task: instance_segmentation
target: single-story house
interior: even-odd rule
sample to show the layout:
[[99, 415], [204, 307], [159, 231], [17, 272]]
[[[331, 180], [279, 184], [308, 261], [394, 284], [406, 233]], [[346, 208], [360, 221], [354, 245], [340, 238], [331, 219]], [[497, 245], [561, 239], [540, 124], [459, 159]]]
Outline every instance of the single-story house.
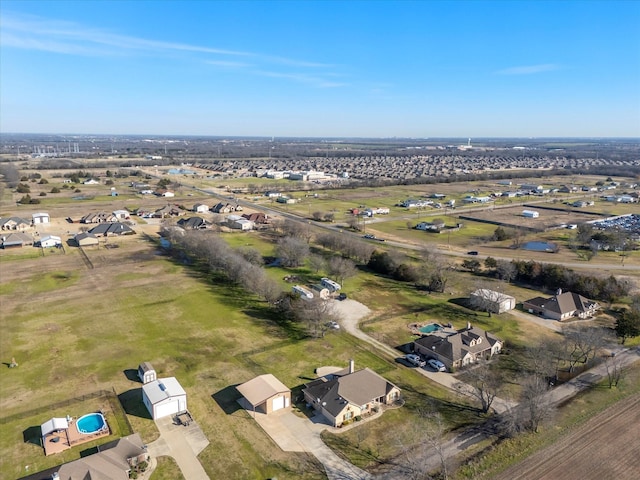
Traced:
[[123, 223], [117, 222], [112, 223], [106, 223], [98, 225], [90, 230], [88, 232], [97, 237], [103, 236], [124, 235], [129, 235], [135, 233], [129, 226]]
[[328, 376], [322, 377], [307, 384], [303, 390], [305, 401], [324, 417], [328, 420], [330, 424], [337, 427], [341, 426], [346, 422], [351, 422], [357, 417], [374, 413], [382, 405], [392, 404], [401, 398], [401, 392], [399, 388], [368, 368], [355, 371], [353, 360], [350, 360], [348, 368]]
[[209, 207], [207, 205], [199, 203], [198, 203], [194, 205], [193, 210], [196, 213], [206, 213], [209, 211]]
[[76, 234], [73, 238], [74, 243], [79, 247], [91, 246], [100, 244], [98, 238], [94, 235], [88, 232], [83, 232]]
[[200, 217], [192, 217], [188, 218], [185, 218], [178, 220], [177, 224], [182, 228], [186, 230], [188, 229], [191, 230], [206, 229], [207, 225], [206, 221]]
[[158, 379], [143, 385], [142, 392], [143, 402], [154, 420], [182, 412], [187, 410], [187, 398], [186, 393], [175, 377], [169, 377], [162, 379]]
[[269, 223], [269, 219], [264, 213], [258, 212], [254, 212], [256, 213], [244, 214], [243, 213], [242, 217], [250, 221], [254, 222], [254, 224], [267, 224]]
[[186, 212], [175, 205], [167, 205], [159, 209], [155, 210], [153, 216], [157, 218], [162, 218], [180, 216], [186, 215]]
[[466, 328], [448, 336], [426, 335], [414, 341], [413, 346], [414, 351], [422, 355], [440, 360], [448, 369], [462, 367], [478, 361], [484, 358], [493, 356], [501, 351], [503, 342], [492, 334], [481, 329], [468, 324]]
[[175, 193], [171, 191], [162, 189], [158, 189], [160, 190], [156, 190], [155, 194], [158, 196], [169, 198], [171, 197], [175, 197]]
[[114, 215], [103, 211], [101, 212], [92, 212], [85, 215], [80, 219], [80, 223], [88, 224], [114, 222], [118, 220]]
[[0, 236], [0, 245], [3, 249], [12, 248], [18, 248], [27, 245], [33, 245], [33, 239], [30, 235], [20, 232], [12, 232]]
[[89, 179], [84, 181], [83, 184], [86, 185], [97, 185], [101, 183], [97, 180], [92, 178]]
[[49, 248], [56, 247], [60, 245], [62, 245], [62, 241], [60, 237], [59, 236], [51, 235], [47, 235], [42, 237], [38, 243], [41, 248]]
[[242, 397], [239, 402], [245, 409], [266, 414], [291, 406], [291, 390], [281, 382], [273, 374], [265, 374], [254, 378], [236, 387]]
[[143, 362], [138, 366], [137, 374], [142, 383], [146, 384], [157, 380], [157, 375], [155, 370], [152, 365], [148, 362]]
[[523, 302], [523, 309], [531, 313], [536, 314], [559, 321], [563, 321], [574, 317], [583, 318], [588, 318], [593, 316], [600, 307], [598, 303], [573, 292], [563, 292], [559, 289], [557, 294], [549, 298], [537, 297]]
[[99, 446], [98, 452], [67, 463], [38, 472], [21, 478], [20, 480], [48, 480], [55, 479], [64, 480], [87, 479], [129, 480], [131, 471], [133, 467], [149, 460], [145, 445], [139, 434], [136, 433]]
[[221, 202], [211, 207], [211, 211], [214, 213], [224, 214], [225, 213], [230, 213], [236, 210], [236, 206], [228, 203]]
[[19, 217], [9, 217], [0, 219], [0, 230], [24, 230], [31, 227], [31, 222], [28, 221]]
[[475, 308], [494, 313], [499, 314], [515, 308], [516, 302], [515, 298], [500, 292], [487, 289], [478, 289], [470, 294], [470, 304]]
[[47, 213], [41, 212], [37, 212], [39, 213], [33, 213], [32, 216], [32, 223], [35, 225], [42, 224], [46, 224], [50, 223], [50, 215]]

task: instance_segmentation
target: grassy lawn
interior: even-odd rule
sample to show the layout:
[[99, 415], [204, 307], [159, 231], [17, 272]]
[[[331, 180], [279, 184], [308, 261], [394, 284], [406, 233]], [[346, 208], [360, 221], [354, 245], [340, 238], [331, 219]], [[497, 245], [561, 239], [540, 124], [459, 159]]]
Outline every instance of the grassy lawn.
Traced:
[[536, 434], [526, 434], [500, 442], [481, 451], [475, 450], [477, 455], [458, 470], [455, 476], [456, 480], [469, 479], [490, 478], [539, 450], [554, 443], [563, 437], [598, 413], [622, 399], [640, 393], [640, 366], [637, 364], [627, 369], [622, 382], [617, 388], [609, 389], [604, 382], [593, 388], [585, 391], [578, 395], [570, 402], [558, 409], [552, 422], [544, 427]]
[[150, 480], [184, 480], [184, 477], [181, 472], [174, 459], [170, 457], [163, 456], [157, 458], [157, 466], [153, 473], [150, 477]]

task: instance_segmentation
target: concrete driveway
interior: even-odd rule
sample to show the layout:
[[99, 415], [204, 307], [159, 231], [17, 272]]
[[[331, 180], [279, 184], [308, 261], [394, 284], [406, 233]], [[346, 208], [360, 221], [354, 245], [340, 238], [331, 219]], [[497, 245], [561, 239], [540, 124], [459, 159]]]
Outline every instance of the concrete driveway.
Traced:
[[248, 412], [263, 429], [283, 451], [307, 452], [312, 454], [323, 464], [329, 480], [368, 480], [373, 479], [371, 475], [339, 457], [321, 440], [320, 433], [324, 430], [332, 427], [323, 421], [321, 416], [316, 415], [311, 419], [297, 415], [290, 409], [284, 409], [268, 414]]
[[209, 478], [196, 456], [210, 443], [196, 422], [191, 422], [190, 426], [174, 425], [171, 415], [157, 420], [155, 422], [160, 432], [160, 437], [155, 441], [147, 445], [147, 451], [152, 457], [165, 456], [170, 456], [174, 458], [186, 480], [208, 480]]

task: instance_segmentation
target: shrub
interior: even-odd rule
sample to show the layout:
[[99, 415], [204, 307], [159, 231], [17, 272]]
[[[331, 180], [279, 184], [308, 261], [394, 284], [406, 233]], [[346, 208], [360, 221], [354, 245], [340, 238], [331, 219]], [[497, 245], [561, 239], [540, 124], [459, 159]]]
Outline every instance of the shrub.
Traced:
[[361, 421], [362, 417], [359, 415], [357, 416], [355, 416], [355, 421], [357, 422]]
[[39, 196], [45, 196], [48, 194], [45, 192], [40, 192]]
[[60, 189], [57, 187], [53, 187], [50, 192], [51, 193], [60, 193]]
[[19, 184], [16, 189], [17, 193], [30, 193], [30, 188], [28, 185], [24, 184]]

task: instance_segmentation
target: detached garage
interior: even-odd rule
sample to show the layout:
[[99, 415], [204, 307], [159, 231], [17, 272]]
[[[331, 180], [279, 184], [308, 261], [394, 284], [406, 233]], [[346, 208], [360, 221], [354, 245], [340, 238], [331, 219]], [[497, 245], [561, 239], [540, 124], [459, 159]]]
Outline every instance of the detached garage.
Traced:
[[271, 374], [264, 374], [236, 387], [242, 396], [239, 402], [245, 409], [266, 414], [291, 406], [291, 390]]
[[179, 413], [187, 410], [187, 402], [186, 393], [174, 376], [168, 378], [160, 379], [144, 384], [142, 388], [143, 402], [154, 420]]

